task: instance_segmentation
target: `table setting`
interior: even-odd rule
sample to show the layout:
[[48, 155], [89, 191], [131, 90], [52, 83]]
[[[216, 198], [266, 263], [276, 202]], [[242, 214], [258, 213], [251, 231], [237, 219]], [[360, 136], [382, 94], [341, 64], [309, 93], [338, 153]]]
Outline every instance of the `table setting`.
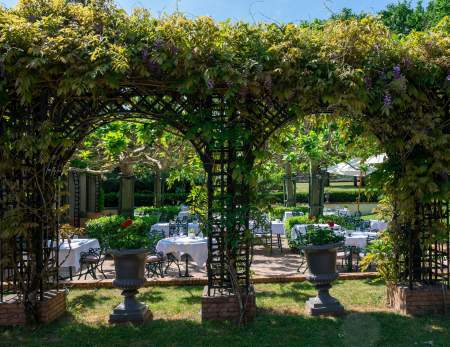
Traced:
[[[191, 233], [189, 236], [181, 236], [169, 237], [161, 240], [157, 242], [156, 248], [157, 252], [161, 252], [166, 255], [170, 253], [174, 255], [178, 260], [181, 260], [181, 257], [185, 254], [189, 255], [199, 268], [205, 267], [208, 258], [207, 239], [206, 237], [197, 237]], [[185, 257], [186, 263], [186, 268], [184, 277], [190, 277], [188, 270], [188, 265], [189, 257]]]
[[95, 239], [71, 239], [69, 240], [64, 240], [59, 243], [58, 259], [59, 259], [60, 270], [65, 271], [69, 270], [69, 277], [72, 278], [74, 272], [77, 273], [80, 269], [80, 260], [82, 252], [87, 252], [91, 249], [96, 249], [100, 248], [99, 240]]
[[[159, 230], [157, 231], [164, 231], [165, 236], [167, 237], [169, 236], [170, 224], [170, 223], [166, 222], [168, 223], [157, 223], [153, 225], [152, 224], [151, 231]], [[198, 222], [190, 222], [192, 223], [188, 223], [188, 230], [194, 230], [195, 233], [198, 234], [200, 230], [200, 226]]]

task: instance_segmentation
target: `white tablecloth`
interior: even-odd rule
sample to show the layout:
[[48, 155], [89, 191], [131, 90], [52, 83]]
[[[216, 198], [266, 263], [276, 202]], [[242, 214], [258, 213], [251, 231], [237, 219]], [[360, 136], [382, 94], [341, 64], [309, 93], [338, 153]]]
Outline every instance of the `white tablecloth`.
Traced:
[[337, 215], [344, 216], [350, 216], [350, 211], [346, 208], [334, 209], [324, 208], [323, 212], [323, 216]]
[[351, 236], [346, 235], [345, 238], [345, 245], [347, 246], [351, 246], [355, 247], [362, 248], [366, 247], [367, 245], [368, 238], [367, 235], [357, 235], [352, 234]]
[[388, 223], [384, 221], [378, 220], [370, 220], [370, 229], [373, 230], [382, 231], [387, 229], [388, 225]]
[[208, 257], [207, 242], [207, 238], [195, 238], [195, 239], [187, 237], [171, 237], [159, 241], [156, 246], [156, 250], [165, 254], [172, 253], [180, 260], [180, 257], [184, 254], [189, 254], [192, 258], [195, 263], [200, 267], [205, 266]]
[[[272, 221], [271, 224], [272, 235], [285, 235], [284, 223], [280, 221]], [[260, 234], [262, 233], [262, 229], [260, 228], [255, 228], [253, 231], [254, 234]], [[249, 224], [250, 229], [253, 229], [254, 227], [254, 221], [250, 221]]]
[[70, 239], [70, 246], [68, 241], [65, 241], [59, 245], [59, 258], [60, 266], [65, 267], [74, 267], [75, 271], [79, 271], [80, 267], [80, 257], [82, 252], [88, 252], [90, 248], [101, 248], [97, 239]]
[[[151, 229], [152, 231], [157, 230], [163, 230], [167, 238], [169, 235], [169, 223], [157, 223], [153, 225], [152, 225]], [[194, 229], [195, 233], [198, 233], [200, 228], [198, 223], [189, 223], [188, 225], [188, 229]]]
[[272, 234], [275, 235], [285, 235], [285, 232], [284, 223], [280, 221], [272, 221], [271, 224]]
[[285, 221], [289, 218], [293, 217], [293, 212], [291, 211], [286, 211], [284, 212], [283, 221]]

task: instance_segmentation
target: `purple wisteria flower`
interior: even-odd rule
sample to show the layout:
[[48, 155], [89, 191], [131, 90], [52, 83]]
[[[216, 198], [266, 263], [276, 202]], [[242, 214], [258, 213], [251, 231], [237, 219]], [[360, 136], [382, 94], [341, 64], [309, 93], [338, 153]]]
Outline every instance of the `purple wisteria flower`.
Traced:
[[264, 83], [264, 87], [267, 92], [271, 92], [272, 88], [272, 79], [270, 75], [267, 75], [265, 78]]
[[450, 81], [450, 73], [449, 73], [446, 78], [447, 81]]
[[392, 103], [392, 98], [389, 92], [386, 92], [384, 96], [383, 102], [385, 107], [389, 107]]
[[380, 50], [380, 46], [377, 42], [374, 46], [374, 48], [377, 52], [378, 51]]
[[207, 81], [207, 85], [208, 89], [213, 89], [214, 87], [214, 81], [212, 79], [208, 79]]
[[161, 48], [163, 44], [163, 40], [162, 40], [159, 38], [157, 38], [153, 44], [153, 48], [158, 49], [160, 49]]
[[366, 88], [367, 89], [371, 89], [372, 85], [372, 81], [371, 77], [367, 76], [365, 76], [364, 79], [365, 84]]
[[147, 61], [148, 59], [149, 54], [147, 49], [143, 49], [141, 52], [141, 56], [143, 61]]
[[399, 79], [401, 76], [401, 69], [399, 65], [395, 65], [393, 68], [393, 74], [395, 79]]
[[160, 70], [160, 65], [155, 61], [151, 59], [149, 61], [148, 59], [147, 66], [149, 69], [150, 70], [154, 72], [159, 72]]

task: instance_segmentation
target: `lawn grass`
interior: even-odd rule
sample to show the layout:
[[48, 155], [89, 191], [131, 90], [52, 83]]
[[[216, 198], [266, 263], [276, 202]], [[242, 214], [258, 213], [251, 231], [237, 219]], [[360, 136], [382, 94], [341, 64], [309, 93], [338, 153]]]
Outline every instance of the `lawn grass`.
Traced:
[[247, 326], [239, 328], [233, 324], [212, 322], [202, 324], [199, 313], [202, 287], [158, 287], [142, 289], [140, 299], [149, 305], [154, 315], [154, 321], [141, 326], [122, 325], [110, 326], [107, 322], [108, 316], [112, 308], [121, 301], [119, 290], [109, 289], [85, 290], [71, 290], [69, 296], [69, 311], [66, 316], [51, 324], [39, 327], [32, 331], [21, 328], [0, 330], [0, 346], [149, 346], [272, 346], [445, 346], [449, 346], [450, 318], [441, 316], [414, 318], [398, 315], [385, 307], [385, 287], [382, 283], [365, 280], [338, 282], [331, 291], [345, 305], [348, 314], [340, 318], [313, 318], [302, 315], [305, 301], [315, 293], [310, 283], [268, 284], [256, 285], [258, 312], [256, 320]]

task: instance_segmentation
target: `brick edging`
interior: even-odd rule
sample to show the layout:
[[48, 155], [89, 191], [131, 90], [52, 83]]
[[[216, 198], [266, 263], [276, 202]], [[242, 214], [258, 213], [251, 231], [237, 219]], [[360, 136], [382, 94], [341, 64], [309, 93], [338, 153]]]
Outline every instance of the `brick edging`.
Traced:
[[[201, 277], [194, 277], [190, 278], [168, 278], [148, 279], [144, 286], [144, 287], [165, 286], [202, 286], [207, 285], [207, 278]], [[92, 280], [70, 281], [62, 282], [62, 286], [67, 286], [71, 288], [87, 289], [96, 288], [113, 288], [112, 279], [103, 279], [101, 280]], [[295, 275], [293, 276], [256, 276], [252, 278], [253, 284], [302, 282], [307, 280], [306, 275]], [[364, 272], [362, 273], [339, 273], [339, 280], [354, 280], [376, 278], [379, 274], [375, 272]]]

